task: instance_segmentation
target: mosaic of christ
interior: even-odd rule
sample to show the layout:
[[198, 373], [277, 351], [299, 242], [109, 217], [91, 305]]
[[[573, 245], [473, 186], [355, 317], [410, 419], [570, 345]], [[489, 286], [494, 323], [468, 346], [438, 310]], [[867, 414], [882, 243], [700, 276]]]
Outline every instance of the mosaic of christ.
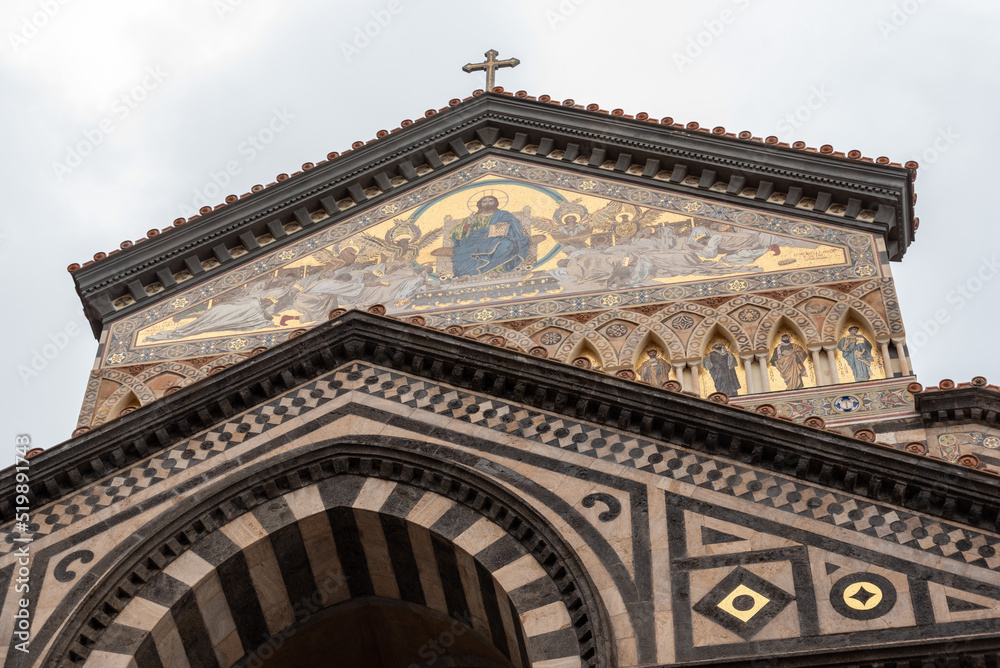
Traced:
[[135, 344], [156, 344], [305, 326], [326, 320], [331, 310], [384, 304], [390, 314], [438, 312], [502, 302], [542, 300], [683, 282], [845, 264], [847, 257], [842, 247], [784, 235], [488, 175], [450, 193], [307, 254], [140, 331]]

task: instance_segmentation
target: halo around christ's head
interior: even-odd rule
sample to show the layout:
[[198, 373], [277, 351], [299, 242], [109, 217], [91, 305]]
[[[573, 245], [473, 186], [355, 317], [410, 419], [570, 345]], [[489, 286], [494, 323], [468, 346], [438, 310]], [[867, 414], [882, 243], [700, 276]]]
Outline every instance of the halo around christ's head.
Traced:
[[475, 213], [479, 210], [477, 204], [482, 197], [491, 196], [497, 199], [498, 203], [498, 209], [504, 209], [509, 201], [509, 197], [505, 191], [489, 188], [477, 191], [471, 196], [467, 202], [467, 207], [471, 213]]

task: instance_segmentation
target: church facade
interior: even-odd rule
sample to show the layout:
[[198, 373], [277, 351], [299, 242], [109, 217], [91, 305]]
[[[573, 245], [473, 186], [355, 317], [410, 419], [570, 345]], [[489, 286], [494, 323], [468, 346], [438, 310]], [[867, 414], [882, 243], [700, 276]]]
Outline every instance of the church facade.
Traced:
[[[17, 479], [6, 475], [0, 501], [1, 634], [29, 642], [0, 649], [10, 666], [424, 666], [527, 667], [722, 665], [829, 666], [996, 665], [1000, 656], [1000, 494], [1000, 389], [981, 378], [923, 388], [912, 374], [890, 263], [901, 260], [916, 231], [913, 185], [917, 166], [673, 122], [493, 89], [443, 107], [270, 183], [70, 269], [99, 346], [73, 439], [31, 458], [28, 521], [14, 504]], [[16, 582], [30, 578], [29, 630], [19, 623]]]

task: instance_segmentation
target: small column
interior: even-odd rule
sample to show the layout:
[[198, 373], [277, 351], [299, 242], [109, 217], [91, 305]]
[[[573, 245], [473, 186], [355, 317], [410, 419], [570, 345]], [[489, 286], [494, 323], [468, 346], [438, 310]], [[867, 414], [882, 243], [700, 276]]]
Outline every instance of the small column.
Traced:
[[767, 353], [759, 353], [756, 355], [760, 374], [762, 392], [771, 392], [767, 363]]
[[820, 346], [812, 346], [808, 348], [811, 355], [817, 380], [817, 385], [827, 385], [831, 384], [830, 377], [822, 368], [820, 362]]
[[886, 378], [892, 378], [894, 374], [891, 363], [889, 348], [889, 340], [885, 340], [883, 341], [877, 341], [881, 348], [881, 350]]
[[903, 376], [907, 376], [911, 374], [911, 370], [909, 368], [905, 353], [905, 338], [900, 338], [896, 339], [891, 339], [896, 348], [901, 372], [902, 372]]
[[753, 394], [757, 392], [757, 384], [754, 378], [752, 365], [753, 361], [753, 355], [742, 357], [741, 358], [744, 368], [747, 387], [747, 394]]
[[679, 364], [674, 364], [672, 365], [674, 369], [676, 378], [678, 382], [682, 384], [682, 391], [686, 391], [686, 383], [685, 372], [686, 364], [683, 363]]
[[691, 379], [691, 386], [690, 391], [701, 397], [700, 369], [701, 363], [700, 360], [693, 360], [688, 362]]
[[837, 367], [835, 352], [836, 348], [833, 344], [823, 345], [824, 350], [826, 351], [830, 373], [830, 378], [831, 384], [839, 384], [841, 381]]

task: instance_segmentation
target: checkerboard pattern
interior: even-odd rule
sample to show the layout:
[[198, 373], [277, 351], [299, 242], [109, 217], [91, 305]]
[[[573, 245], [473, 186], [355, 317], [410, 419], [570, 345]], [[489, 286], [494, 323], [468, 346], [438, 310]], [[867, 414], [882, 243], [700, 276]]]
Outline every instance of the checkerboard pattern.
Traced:
[[[730, 462], [517, 405], [366, 364], [354, 363], [275, 399], [79, 493], [36, 511], [31, 531], [43, 535], [61, 529], [158, 482], [162, 482], [188, 468], [348, 392], [355, 391], [554, 447], [616, 463], [881, 539], [991, 570], [1000, 570], [1000, 538], [965, 529], [807, 485]], [[0, 529], [0, 555], [12, 551], [17, 534], [12, 524]]]
[[[71, 496], [39, 509], [33, 513], [29, 533], [37, 537], [53, 533], [184, 471], [190, 467], [212, 458], [256, 435], [263, 433], [290, 419], [327, 402], [347, 390], [337, 390], [338, 382], [318, 381], [306, 385], [199, 435]], [[0, 554], [5, 554], [13, 550], [20, 535], [14, 524], [0, 528]]]

